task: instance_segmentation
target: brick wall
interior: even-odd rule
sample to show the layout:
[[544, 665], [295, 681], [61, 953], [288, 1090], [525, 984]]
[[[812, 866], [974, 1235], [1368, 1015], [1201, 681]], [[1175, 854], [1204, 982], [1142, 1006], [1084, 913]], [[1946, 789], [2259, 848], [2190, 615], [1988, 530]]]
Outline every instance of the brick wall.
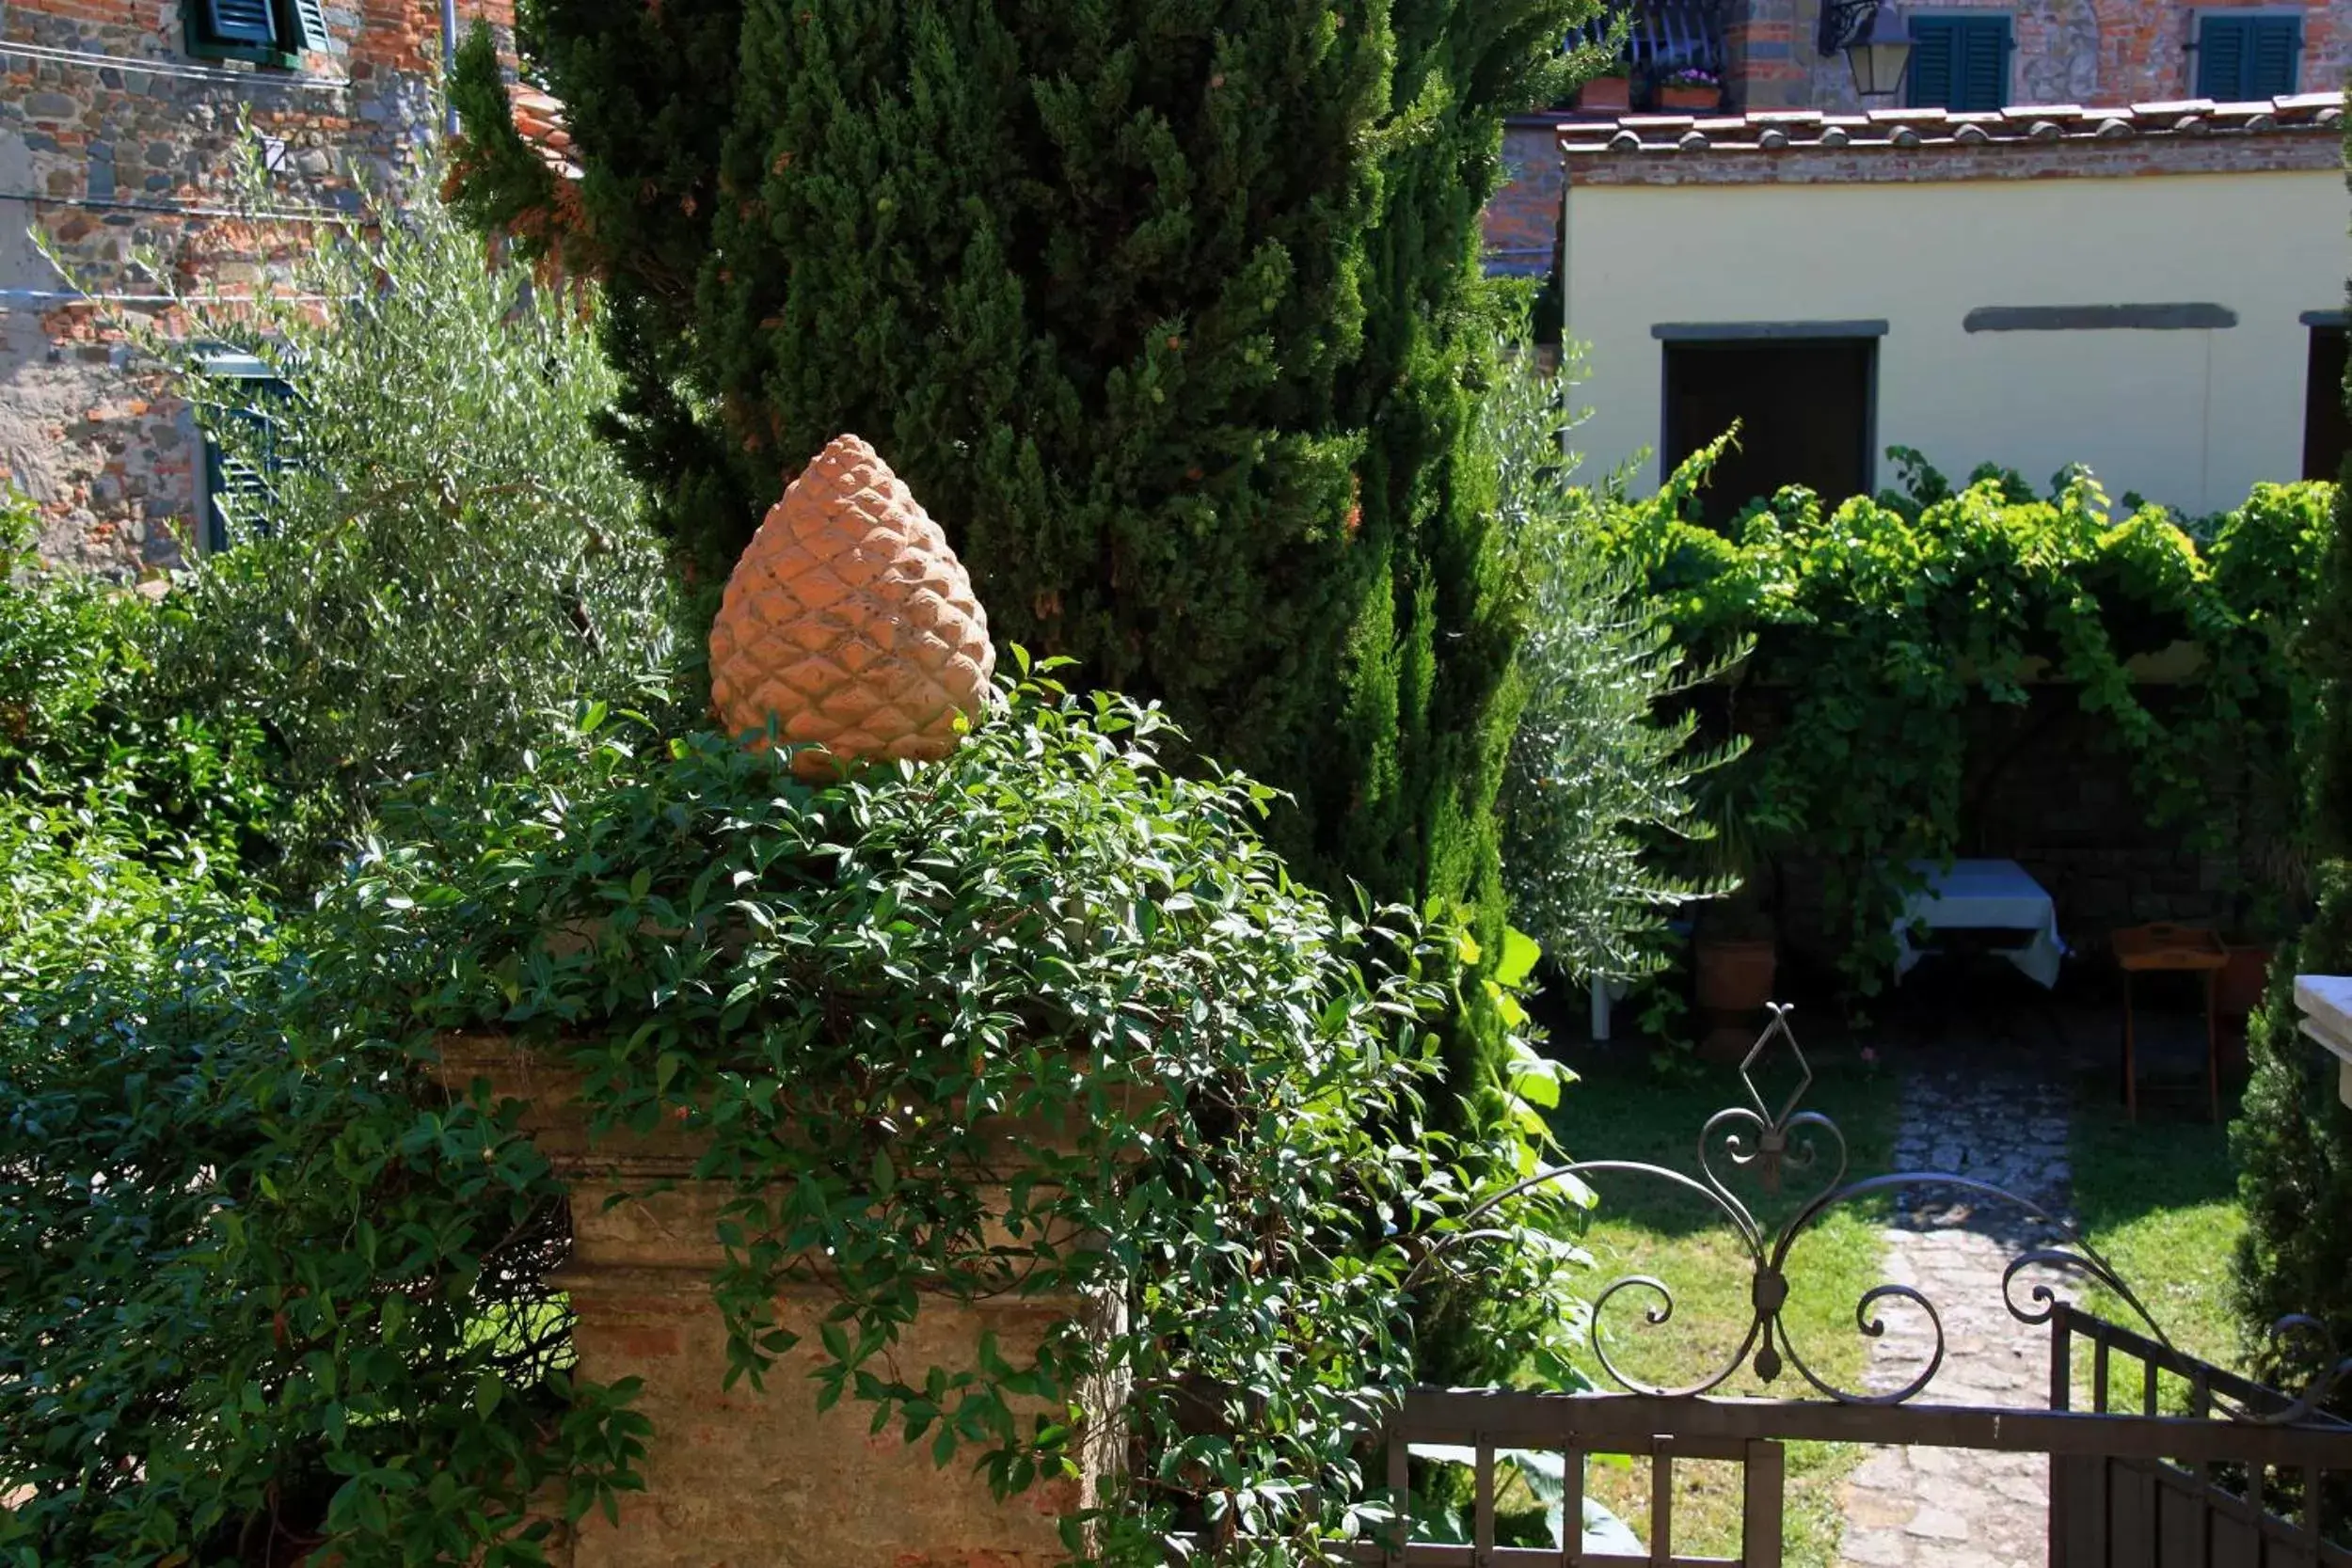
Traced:
[[[74, 302], [34, 237], [53, 250], [92, 293], [151, 297], [157, 285], [132, 263], [138, 254], [153, 255], [183, 285], [243, 292], [355, 203], [353, 169], [379, 186], [409, 170], [438, 134], [436, 90], [441, 45], [437, 0], [328, 0], [332, 49], [289, 71], [191, 57], [177, 0], [0, 0], [0, 460], [8, 482], [34, 496], [44, 516], [42, 549], [50, 558], [119, 577], [175, 559], [174, 527], [193, 524], [200, 502], [200, 445], [186, 408], [166, 395], [89, 305]], [[230, 213], [241, 109], [272, 150], [267, 222], [247, 224]], [[461, 0], [460, 16], [511, 24], [511, 0]], [[121, 308], [154, 313], [155, 301], [130, 297]]]
[[1483, 214], [1485, 259], [1489, 275], [1542, 277], [1549, 275], [1554, 267], [1560, 220], [1566, 182], [1557, 129], [1565, 116], [1533, 115], [1515, 118], [1504, 130], [1503, 160], [1506, 182]]

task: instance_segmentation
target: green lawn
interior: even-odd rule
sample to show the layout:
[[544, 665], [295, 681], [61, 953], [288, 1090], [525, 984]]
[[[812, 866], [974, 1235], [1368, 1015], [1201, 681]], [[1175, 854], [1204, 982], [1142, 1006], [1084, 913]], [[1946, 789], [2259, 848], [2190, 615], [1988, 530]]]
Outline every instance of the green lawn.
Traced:
[[[2076, 1217], [2086, 1235], [2136, 1293], [2180, 1350], [2233, 1370], [2241, 1364], [2241, 1345], [2228, 1297], [2232, 1257], [2245, 1223], [2235, 1196], [2236, 1174], [2227, 1150], [2226, 1128], [2178, 1114], [2152, 1114], [2144, 1107], [2140, 1123], [2128, 1122], [2104, 1082], [2095, 1090], [2087, 1088], [2075, 1106], [2071, 1153]], [[2094, 1289], [2084, 1297], [2088, 1309], [2122, 1326], [2147, 1331], [2131, 1308], [2106, 1290]], [[2127, 1363], [2129, 1394], [2137, 1394], [2137, 1362]], [[2077, 1370], [2078, 1391], [2088, 1391], [2087, 1370]]]
[[[1730, 1357], [1750, 1322], [1751, 1262], [1732, 1226], [1704, 1197], [1632, 1174], [1596, 1178], [1600, 1205], [1585, 1241], [1597, 1263], [1592, 1293], [1628, 1275], [1655, 1275], [1676, 1292], [1672, 1318], [1653, 1327], [1645, 1320], [1657, 1296], [1639, 1288], [1621, 1292], [1600, 1326], [1603, 1344], [1621, 1371], [1666, 1386], [1698, 1381]], [[1747, 1101], [1735, 1069], [1701, 1066], [1663, 1076], [1639, 1045], [1571, 1053], [1582, 1080], [1565, 1088], [1554, 1127], [1574, 1159], [1644, 1161], [1695, 1175], [1698, 1132], [1715, 1110]], [[1853, 1305], [1880, 1279], [1882, 1210], [1867, 1205], [1836, 1212], [1807, 1232], [1791, 1254], [1787, 1318], [1798, 1350], [1821, 1376], [1859, 1388], [1868, 1343], [1853, 1328]], [[1832, 1115], [1848, 1138], [1851, 1177], [1885, 1171], [1898, 1113], [1894, 1075], [1868, 1071], [1850, 1053], [1813, 1044], [1817, 1079], [1803, 1103]], [[1797, 1444], [1790, 1449], [1785, 1560], [1793, 1567], [1834, 1561], [1839, 1525], [1836, 1485], [1859, 1456], [1850, 1446]], [[1724, 1463], [1677, 1465], [1677, 1552], [1738, 1554], [1740, 1507], [1738, 1467]], [[1715, 1164], [1770, 1232], [1833, 1173], [1834, 1153], [1811, 1173], [1790, 1171], [1778, 1197], [1765, 1195], [1720, 1156]], [[1594, 1496], [1640, 1529], [1647, 1519], [1647, 1465], [1595, 1464], [1590, 1483]], [[1756, 1374], [1750, 1359], [1718, 1392], [1796, 1398], [1815, 1395], [1791, 1370], [1768, 1386]], [[1764, 1087], [1776, 1110], [1795, 1081], [1784, 1062], [1769, 1066]]]

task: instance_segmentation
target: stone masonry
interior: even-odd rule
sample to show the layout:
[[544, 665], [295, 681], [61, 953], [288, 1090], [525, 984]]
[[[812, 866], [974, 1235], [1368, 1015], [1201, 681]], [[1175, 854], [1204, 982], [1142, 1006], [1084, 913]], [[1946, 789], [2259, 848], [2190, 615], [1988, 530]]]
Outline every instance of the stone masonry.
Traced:
[[[201, 444], [187, 410], [138, 367], [100, 309], [75, 296], [76, 284], [132, 312], [161, 313], [158, 281], [133, 261], [152, 255], [182, 287], [237, 294], [357, 205], [353, 172], [380, 186], [410, 170], [438, 133], [437, 80], [442, 44], [438, 0], [327, 0], [332, 47], [287, 70], [192, 57], [178, 0], [0, 0], [0, 459], [6, 482], [34, 498], [43, 517], [42, 553], [50, 559], [122, 578], [178, 559], [178, 532], [197, 521], [201, 501]], [[270, 168], [264, 222], [246, 222], [231, 209], [243, 113]], [[478, 16], [510, 26], [512, 0], [460, 0], [460, 28]], [[69, 283], [40, 252], [45, 245], [75, 275]]]
[[[2013, 24], [2012, 108], [1983, 117], [1924, 112], [1907, 135], [1889, 133], [1904, 113], [1879, 101], [1866, 117], [1843, 55], [1822, 57], [1816, 42], [1822, 0], [1722, 0], [1727, 101], [1721, 116], [1587, 116], [1561, 106], [1514, 119], [1504, 135], [1508, 182], [1487, 210], [1486, 244], [1490, 273], [1544, 277], [1568, 183], [1802, 183], [2188, 173], [2332, 166], [2341, 148], [2330, 135], [2298, 137], [2295, 131], [2327, 132], [2331, 122], [2312, 107], [2262, 125], [2254, 108], [2164, 135], [2190, 105], [2197, 79], [2192, 43], [2201, 16], [2234, 8], [2288, 9], [2274, 0], [1948, 0], [1913, 8], [1945, 14], [1984, 9], [2009, 14]], [[2352, 11], [2325, 0], [2306, 0], [2298, 103], [2337, 92], [2352, 69]], [[1560, 136], [1569, 152], [1567, 170], [1541, 146], [1547, 134]], [[1655, 154], [1719, 150], [1735, 156], [1696, 159]], [[1818, 130], [1843, 119], [1850, 122], [1823, 146]], [[1775, 121], [1789, 110], [1828, 119]], [[1805, 156], [1756, 157], [1782, 147]], [[1652, 155], [1635, 158], [1598, 156], [1629, 150]], [[2034, 145], [2006, 147], [2013, 135]]]
[[[1966, 1405], [2048, 1409], [2047, 1331], [2018, 1323], [2003, 1301], [2003, 1272], [2018, 1254], [2057, 1235], [2024, 1211], [1947, 1187], [1908, 1189], [1887, 1231], [1886, 1279], [1925, 1295], [1943, 1318], [1945, 1362], [1922, 1400]], [[1844, 1488], [1840, 1568], [2025, 1568], [2044, 1561], [2049, 1460], [2038, 1454], [1883, 1448], [1872, 1449]], [[2062, 1218], [2069, 1196], [2067, 1088], [2044, 1075], [2005, 1067], [1989, 1069], [1979, 1057], [1921, 1064], [1906, 1080], [1895, 1167], [1948, 1171], [2001, 1187]], [[1886, 1334], [1872, 1343], [1867, 1380], [1873, 1394], [1903, 1388], [1930, 1364], [1937, 1344], [1927, 1315], [1899, 1300], [1881, 1309]], [[2065, 1287], [2066, 1280], [2038, 1274], [2017, 1286], [2021, 1303], [2034, 1283]]]
[[[2017, 103], [2132, 103], [2188, 98], [2195, 87], [2194, 54], [2189, 48], [2200, 16], [2237, 8], [2293, 9], [2273, 0], [1939, 0], [1925, 8], [1940, 15], [1988, 9], [2011, 16], [2015, 49], [2012, 97]], [[1843, 57], [1823, 57], [1816, 47], [1821, 0], [1730, 0], [1725, 28], [1733, 106], [1745, 109], [1804, 108], [1851, 113], [1860, 107]], [[2306, 0], [2301, 80], [2306, 91], [2340, 87], [2352, 64], [2352, 23], [2342, 6]]]

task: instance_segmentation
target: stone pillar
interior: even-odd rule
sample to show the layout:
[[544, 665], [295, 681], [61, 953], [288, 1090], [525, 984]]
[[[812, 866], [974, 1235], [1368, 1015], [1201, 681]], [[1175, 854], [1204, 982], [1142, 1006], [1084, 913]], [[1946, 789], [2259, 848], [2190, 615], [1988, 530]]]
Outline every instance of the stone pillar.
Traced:
[[[531, 1106], [521, 1124], [566, 1180], [571, 1193], [574, 1252], [556, 1277], [577, 1317], [578, 1376], [605, 1384], [634, 1376], [644, 1384], [634, 1408], [652, 1422], [643, 1493], [623, 1496], [617, 1528], [594, 1512], [580, 1525], [566, 1568], [1041, 1568], [1066, 1560], [1057, 1530], [1061, 1516], [1091, 1501], [1078, 1482], [1041, 1483], [999, 1505], [963, 1449], [944, 1470], [932, 1465], [927, 1442], [906, 1446], [896, 1425], [869, 1433], [872, 1407], [848, 1396], [819, 1415], [811, 1371], [818, 1321], [836, 1299], [817, 1282], [790, 1286], [777, 1302], [780, 1324], [804, 1340], [768, 1370], [762, 1392], [743, 1381], [726, 1388], [726, 1328], [710, 1294], [710, 1276], [724, 1258], [712, 1226], [729, 1190], [691, 1180], [696, 1141], [680, 1132], [590, 1140], [576, 1073], [539, 1062], [495, 1036], [445, 1038], [441, 1079], [459, 1093], [476, 1077]], [[974, 1305], [927, 1302], [892, 1354], [914, 1382], [928, 1366], [969, 1367], [982, 1332], [992, 1331], [1016, 1366], [1055, 1324], [1093, 1309], [1078, 1298], [1036, 1297]], [[617, 1192], [641, 1192], [666, 1181], [674, 1190], [606, 1203]]]
[[1725, 38], [1732, 107], [1742, 111], [1812, 107], [1811, 31], [1818, 23], [1818, 5], [1801, 0], [1732, 0]]

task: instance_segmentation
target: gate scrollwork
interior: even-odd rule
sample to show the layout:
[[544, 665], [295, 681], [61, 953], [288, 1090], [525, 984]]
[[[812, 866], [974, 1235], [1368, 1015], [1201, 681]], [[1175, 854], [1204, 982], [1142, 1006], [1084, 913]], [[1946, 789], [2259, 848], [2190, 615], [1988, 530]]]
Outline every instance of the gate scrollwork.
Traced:
[[[1436, 1246], [1414, 1266], [1416, 1275], [1438, 1264], [1450, 1247], [1484, 1232], [1476, 1223], [1513, 1197], [1558, 1182], [1620, 1174], [1665, 1183], [1704, 1199], [1740, 1240], [1750, 1266], [1750, 1315], [1739, 1346], [1710, 1372], [1684, 1386], [1657, 1386], [1629, 1372], [1613, 1358], [1604, 1330], [1613, 1311], [1636, 1307], [1651, 1327], [1671, 1323], [1677, 1307], [1673, 1286], [1653, 1274], [1624, 1275], [1602, 1287], [1591, 1306], [1592, 1349], [1607, 1377], [1630, 1393], [1668, 1397], [1697, 1396], [1716, 1390], [1748, 1364], [1768, 1384], [1790, 1369], [1820, 1394], [1842, 1404], [1894, 1405], [1910, 1402], [1930, 1386], [1946, 1363], [1947, 1343], [1943, 1313], [1921, 1290], [1889, 1280], [1867, 1289], [1853, 1305], [1854, 1329], [1871, 1340], [1887, 1333], [1882, 1307], [1899, 1302], [1920, 1312], [1930, 1332], [1923, 1366], [1899, 1386], [1881, 1391], [1848, 1389], [1817, 1371], [1796, 1345], [1783, 1309], [1789, 1296], [1789, 1260], [1796, 1244], [1827, 1216], [1849, 1205], [1906, 1191], [1932, 1188], [1996, 1205], [2024, 1218], [2047, 1235], [2008, 1260], [1999, 1281], [2002, 1305], [2020, 1325], [2049, 1323], [2060, 1297], [2045, 1275], [2056, 1273], [2103, 1287], [2126, 1306], [2168, 1351], [2177, 1348], [2138, 1295], [2070, 1221], [2031, 1199], [1990, 1182], [1951, 1172], [1911, 1169], [1850, 1180], [1848, 1142], [1831, 1117], [1802, 1104], [1815, 1076], [1788, 1023], [1790, 1007], [1772, 1003], [1770, 1020], [1738, 1069], [1750, 1103], [1726, 1107], [1708, 1117], [1697, 1138], [1696, 1176], [1642, 1161], [1576, 1161], [1546, 1167], [1493, 1195], [1471, 1210], [1462, 1231]], [[2352, 1357], [2342, 1357], [2319, 1321], [2296, 1315], [2272, 1326], [2273, 1340], [2296, 1349], [2296, 1359], [2320, 1369], [2296, 1398], [2259, 1409], [2215, 1395], [2214, 1404], [2233, 1419], [2261, 1424], [2291, 1424], [2312, 1419], [2339, 1383], [2352, 1378]], [[1732, 1176], [1751, 1177], [1765, 1193], [1777, 1194], [1786, 1178], [1814, 1178], [1813, 1192], [1777, 1227], [1768, 1227], [1733, 1186]], [[1799, 1081], [1776, 1111], [1756, 1081], [1757, 1069], [1775, 1049], [1786, 1047]]]

